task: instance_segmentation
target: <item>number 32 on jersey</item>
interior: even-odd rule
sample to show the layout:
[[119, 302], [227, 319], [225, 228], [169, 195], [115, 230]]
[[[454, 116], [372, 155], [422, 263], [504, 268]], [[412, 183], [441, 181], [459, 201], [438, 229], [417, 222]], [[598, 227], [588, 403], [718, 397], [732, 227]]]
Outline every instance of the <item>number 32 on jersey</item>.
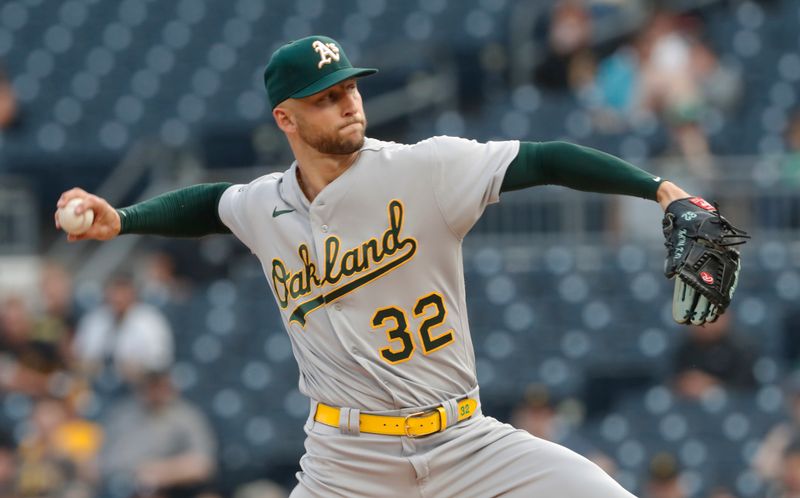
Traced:
[[[384, 329], [390, 345], [380, 349], [379, 353], [383, 360], [391, 364], [403, 363], [411, 358], [417, 347], [414, 338], [408, 327], [409, 323], [406, 311], [396, 306], [377, 309], [371, 320], [371, 324], [373, 331]], [[434, 292], [418, 299], [413, 308], [413, 316], [417, 319], [422, 319], [417, 332], [422, 350], [426, 355], [445, 347], [455, 340], [453, 328], [442, 332], [434, 330], [445, 321], [447, 314], [443, 298], [440, 293]]]

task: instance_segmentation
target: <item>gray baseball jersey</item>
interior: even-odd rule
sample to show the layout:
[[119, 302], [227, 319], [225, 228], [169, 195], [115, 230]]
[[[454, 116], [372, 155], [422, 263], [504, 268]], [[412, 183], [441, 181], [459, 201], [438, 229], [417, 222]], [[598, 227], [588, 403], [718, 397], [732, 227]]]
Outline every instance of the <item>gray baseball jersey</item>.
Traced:
[[477, 386], [473, 349], [467, 320], [461, 246], [462, 239], [489, 203], [497, 201], [505, 169], [518, 152], [518, 141], [480, 143], [459, 138], [438, 137], [409, 145], [367, 139], [355, 163], [309, 203], [298, 184], [296, 162], [285, 173], [269, 174], [246, 185], [235, 185], [226, 190], [219, 203], [220, 218], [259, 259], [282, 314], [300, 370], [300, 390], [310, 398], [333, 406], [356, 407], [369, 412], [432, 405], [468, 392]]
[[[355, 163], [309, 203], [299, 187], [296, 163], [286, 172], [264, 176], [247, 185], [234, 185], [225, 191], [218, 206], [221, 219], [259, 258], [284, 320], [300, 370], [300, 390], [312, 399], [306, 430], [306, 450], [292, 498], [330, 497], [465, 498], [505, 497], [622, 498], [633, 497], [595, 465], [571, 451], [484, 416], [478, 408], [470, 418], [439, 433], [418, 439], [360, 432], [357, 421], [361, 411], [403, 416], [436, 405], [444, 406], [447, 420], [457, 420], [456, 400], [467, 395], [478, 398], [474, 356], [467, 320], [461, 242], [488, 204], [497, 201], [506, 168], [518, 152], [518, 141], [481, 143], [450, 137], [436, 137], [410, 146], [367, 139]], [[338, 428], [315, 421], [317, 402], [342, 408]]]

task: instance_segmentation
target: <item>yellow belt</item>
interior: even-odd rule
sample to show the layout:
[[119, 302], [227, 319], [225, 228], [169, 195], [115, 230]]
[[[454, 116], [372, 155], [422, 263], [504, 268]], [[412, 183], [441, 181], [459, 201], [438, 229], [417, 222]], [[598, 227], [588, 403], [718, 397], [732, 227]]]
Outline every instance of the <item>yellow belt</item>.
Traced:
[[[360, 432], [376, 434], [413, 437], [421, 437], [445, 430], [447, 426], [447, 418], [445, 408], [440, 406], [427, 411], [412, 413], [405, 416], [390, 416], [363, 414], [359, 414], [359, 428]], [[319, 403], [314, 417], [315, 421], [334, 427], [340, 427], [340, 409]], [[468, 398], [459, 402], [457, 406], [458, 422], [471, 417], [477, 408], [477, 400]]]

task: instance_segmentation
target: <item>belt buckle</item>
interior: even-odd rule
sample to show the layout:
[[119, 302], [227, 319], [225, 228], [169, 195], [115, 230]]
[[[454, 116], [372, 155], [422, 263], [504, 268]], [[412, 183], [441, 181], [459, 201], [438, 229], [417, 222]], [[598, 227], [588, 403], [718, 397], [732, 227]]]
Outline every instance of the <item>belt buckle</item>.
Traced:
[[[403, 424], [405, 436], [411, 438], [417, 438], [426, 436], [434, 433], [439, 431], [434, 431], [430, 433], [421, 435], [410, 434], [410, 430], [411, 428], [409, 424], [410, 419], [430, 414], [439, 414], [438, 410], [432, 408], [431, 410], [412, 413], [404, 417]], [[440, 429], [441, 427], [441, 419], [440, 421]]]

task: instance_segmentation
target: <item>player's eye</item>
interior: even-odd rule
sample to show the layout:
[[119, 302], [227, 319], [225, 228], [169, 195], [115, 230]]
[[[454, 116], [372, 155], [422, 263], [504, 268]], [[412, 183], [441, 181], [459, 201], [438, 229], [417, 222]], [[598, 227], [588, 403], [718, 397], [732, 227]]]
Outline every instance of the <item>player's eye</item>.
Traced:
[[319, 98], [316, 102], [317, 105], [324, 105], [335, 101], [335, 97], [334, 92], [328, 92]]

